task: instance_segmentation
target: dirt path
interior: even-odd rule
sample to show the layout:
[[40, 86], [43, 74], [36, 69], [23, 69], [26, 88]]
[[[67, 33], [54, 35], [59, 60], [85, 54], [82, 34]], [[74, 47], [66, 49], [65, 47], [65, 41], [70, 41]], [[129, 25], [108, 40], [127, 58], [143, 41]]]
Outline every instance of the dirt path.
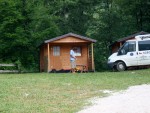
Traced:
[[128, 90], [118, 93], [116, 93], [111, 96], [99, 99], [94, 102], [95, 104], [93, 106], [86, 108], [88, 109], [84, 109], [81, 111], [77, 113], [150, 113], [150, 85], [141, 85], [139, 86], [133, 86], [128, 89]]

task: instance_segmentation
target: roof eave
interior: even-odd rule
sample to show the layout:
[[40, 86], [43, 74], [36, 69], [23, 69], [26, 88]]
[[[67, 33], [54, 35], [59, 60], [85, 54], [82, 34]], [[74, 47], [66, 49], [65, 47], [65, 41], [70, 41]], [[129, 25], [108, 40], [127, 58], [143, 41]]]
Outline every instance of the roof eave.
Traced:
[[44, 41], [44, 43], [49, 43], [63, 38], [70, 36], [76, 37], [81, 39], [89, 41], [93, 43], [97, 42], [98, 41], [87, 37], [86, 37], [72, 33], [69, 33], [67, 34], [53, 38], [49, 40]]
[[129, 38], [134, 38], [135, 36], [145, 34], [150, 34], [147, 32], [142, 31], [137, 33], [136, 33], [128, 36], [121, 39], [117, 40], [117, 42], [121, 42], [131, 39]]

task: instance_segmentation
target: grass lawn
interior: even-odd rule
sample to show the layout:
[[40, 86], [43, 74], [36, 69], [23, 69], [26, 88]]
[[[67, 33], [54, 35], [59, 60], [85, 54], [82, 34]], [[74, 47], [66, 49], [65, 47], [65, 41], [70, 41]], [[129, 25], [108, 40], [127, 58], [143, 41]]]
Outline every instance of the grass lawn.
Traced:
[[0, 74], [0, 113], [73, 113], [78, 111], [83, 108], [83, 106], [89, 104], [87, 100], [93, 97], [99, 97], [106, 96], [105, 94], [100, 91], [101, 90], [120, 90], [128, 88], [130, 86], [144, 84], [150, 84], [150, 69], [146, 70], [129, 71], [121, 72], [109, 72], [87, 73], [80, 73], [76, 74], [66, 73], [65, 74], [59, 73], [54, 74], [42, 73], [38, 73], [16, 74]]

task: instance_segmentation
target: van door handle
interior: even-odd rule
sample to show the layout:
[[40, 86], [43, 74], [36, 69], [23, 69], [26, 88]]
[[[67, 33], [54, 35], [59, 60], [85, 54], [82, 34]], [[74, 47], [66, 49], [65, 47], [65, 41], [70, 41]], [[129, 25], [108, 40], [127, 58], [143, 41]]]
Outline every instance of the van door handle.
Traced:
[[137, 54], [138, 56], [138, 51]]

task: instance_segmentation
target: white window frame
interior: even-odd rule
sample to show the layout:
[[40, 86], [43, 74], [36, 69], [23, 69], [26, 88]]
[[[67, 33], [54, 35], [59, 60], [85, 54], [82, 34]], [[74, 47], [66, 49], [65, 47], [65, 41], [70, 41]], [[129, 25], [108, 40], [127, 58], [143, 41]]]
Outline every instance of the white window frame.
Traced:
[[74, 47], [78, 50], [75, 51], [75, 56], [81, 56], [81, 47]]
[[53, 56], [60, 56], [60, 46], [53, 46]]

